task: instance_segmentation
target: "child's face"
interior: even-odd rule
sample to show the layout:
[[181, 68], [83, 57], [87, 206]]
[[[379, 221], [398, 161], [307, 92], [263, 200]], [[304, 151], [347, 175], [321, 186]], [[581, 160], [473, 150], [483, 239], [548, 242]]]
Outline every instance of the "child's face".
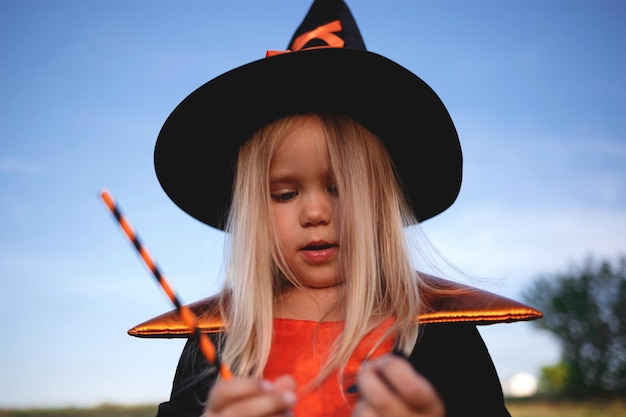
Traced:
[[275, 221], [282, 251], [290, 267], [301, 284], [307, 287], [324, 288], [337, 285], [344, 280], [340, 275], [339, 260], [338, 222], [337, 213], [338, 198], [335, 186], [329, 171], [327, 150], [323, 134], [317, 121], [307, 120], [282, 139], [271, 162], [270, 169], [270, 190]]

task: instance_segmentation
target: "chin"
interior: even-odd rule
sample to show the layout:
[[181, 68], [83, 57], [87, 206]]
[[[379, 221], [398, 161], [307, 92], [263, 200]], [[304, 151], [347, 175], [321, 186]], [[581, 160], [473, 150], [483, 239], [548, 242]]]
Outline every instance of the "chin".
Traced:
[[324, 289], [335, 288], [340, 286], [344, 284], [345, 281], [339, 280], [328, 280], [330, 281], [325, 281], [319, 282], [321, 281], [311, 282], [303, 282], [302, 285], [307, 288], [314, 289]]

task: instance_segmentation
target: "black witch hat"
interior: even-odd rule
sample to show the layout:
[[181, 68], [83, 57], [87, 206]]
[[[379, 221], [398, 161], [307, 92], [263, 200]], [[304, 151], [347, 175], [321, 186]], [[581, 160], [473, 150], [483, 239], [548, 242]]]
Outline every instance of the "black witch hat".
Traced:
[[356, 23], [346, 4], [340, 0], [316, 0], [292, 38], [287, 51], [268, 53], [266, 57], [226, 72], [203, 85], [186, 97], [174, 110], [163, 125], [156, 143], [154, 158], [157, 177], [168, 196], [185, 212], [202, 222], [221, 229], [230, 203], [234, 167], [239, 147], [259, 128], [287, 115], [313, 112], [338, 113], [352, 117], [378, 136], [386, 146], [393, 160], [398, 175], [418, 220], [423, 221], [442, 212], [453, 203], [459, 192], [462, 175], [462, 155], [457, 133], [447, 110], [435, 92], [420, 78], [404, 67], [378, 54], [367, 51]]

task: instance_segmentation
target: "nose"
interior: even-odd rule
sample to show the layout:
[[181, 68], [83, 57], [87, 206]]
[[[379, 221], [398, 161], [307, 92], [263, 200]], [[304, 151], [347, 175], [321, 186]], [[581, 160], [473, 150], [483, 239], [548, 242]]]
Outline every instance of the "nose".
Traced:
[[302, 200], [303, 204], [301, 214], [301, 225], [304, 227], [323, 225], [327, 224], [331, 221], [333, 208], [331, 198], [327, 192], [316, 192], [308, 195]]

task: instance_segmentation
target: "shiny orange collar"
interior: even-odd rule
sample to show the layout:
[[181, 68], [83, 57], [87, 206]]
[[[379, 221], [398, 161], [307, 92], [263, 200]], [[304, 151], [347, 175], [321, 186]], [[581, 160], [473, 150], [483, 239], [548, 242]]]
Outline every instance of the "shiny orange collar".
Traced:
[[[529, 306], [519, 302], [484, 290], [428, 275], [423, 275], [426, 281], [421, 290], [423, 300], [423, 310], [417, 318], [420, 324], [458, 322], [469, 322], [479, 325], [484, 325], [505, 322], [525, 321], [538, 319], [544, 316], [541, 312]], [[172, 310], [135, 326], [128, 331], [129, 335], [147, 338], [177, 338], [188, 337], [192, 332], [179, 318], [176, 310]], [[219, 310], [219, 295], [214, 295], [187, 305], [198, 317], [198, 323], [201, 331], [209, 333], [222, 331], [224, 327]]]

